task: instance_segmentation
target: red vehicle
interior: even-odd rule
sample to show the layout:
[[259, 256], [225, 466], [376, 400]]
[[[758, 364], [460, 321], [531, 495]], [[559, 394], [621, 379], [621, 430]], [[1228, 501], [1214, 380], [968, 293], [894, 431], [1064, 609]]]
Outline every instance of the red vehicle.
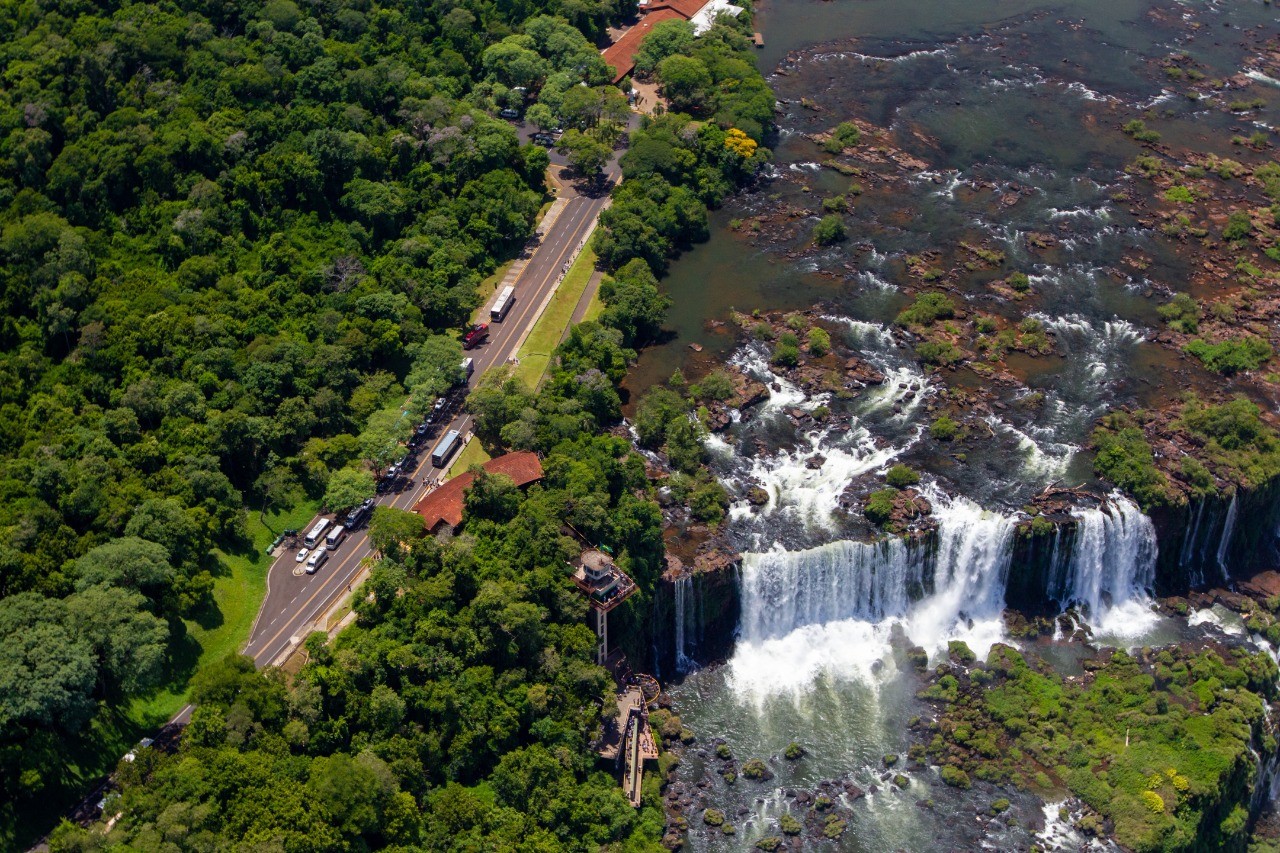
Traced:
[[462, 346], [464, 350], [470, 350], [482, 343], [489, 336], [489, 329], [488, 324], [482, 323], [476, 325], [465, 334], [462, 340]]

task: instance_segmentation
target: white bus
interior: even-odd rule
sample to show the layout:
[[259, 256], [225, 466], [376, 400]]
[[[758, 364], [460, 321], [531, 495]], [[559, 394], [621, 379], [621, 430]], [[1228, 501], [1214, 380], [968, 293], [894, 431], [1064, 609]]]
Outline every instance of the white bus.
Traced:
[[433, 449], [431, 459], [433, 467], [442, 468], [458, 449], [461, 445], [460, 434], [457, 430], [450, 430]]
[[502, 321], [505, 317], [514, 303], [514, 286], [506, 286], [499, 294], [492, 307], [490, 312], [492, 321], [497, 322]]
[[345, 539], [347, 535], [346, 528], [342, 525], [338, 525], [329, 532], [325, 540], [325, 547], [330, 551], [335, 551]]
[[304, 546], [308, 548], [314, 548], [321, 540], [330, 524], [330, 520], [326, 518], [320, 518], [308, 533], [304, 539]]

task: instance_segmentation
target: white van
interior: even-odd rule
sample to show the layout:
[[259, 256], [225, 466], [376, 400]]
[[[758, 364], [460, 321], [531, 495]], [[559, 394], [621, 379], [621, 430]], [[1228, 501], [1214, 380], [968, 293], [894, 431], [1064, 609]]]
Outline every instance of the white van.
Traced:
[[314, 548], [321, 540], [330, 524], [330, 520], [326, 518], [320, 518], [306, 536], [303, 542], [304, 546], [308, 548]]
[[336, 550], [348, 534], [344, 525], [338, 525], [330, 531], [325, 540], [325, 546], [327, 550], [332, 551]]
[[328, 552], [324, 550], [318, 550], [307, 561], [305, 570], [307, 574], [315, 574], [319, 568], [323, 566], [328, 559]]

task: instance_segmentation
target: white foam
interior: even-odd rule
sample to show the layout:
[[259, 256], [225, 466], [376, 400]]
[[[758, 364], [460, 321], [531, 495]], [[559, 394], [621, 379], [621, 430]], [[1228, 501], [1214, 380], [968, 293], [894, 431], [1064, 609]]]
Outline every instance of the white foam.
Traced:
[[[776, 544], [767, 551], [743, 555], [741, 635], [729, 665], [729, 684], [737, 691], [758, 701], [771, 694], [802, 691], [823, 677], [874, 683], [876, 670], [887, 658], [890, 640], [896, 628], [937, 657], [946, 650], [948, 640], [961, 639], [982, 659], [993, 644], [1003, 639], [1003, 593], [1012, 551], [1014, 518], [986, 511], [964, 498], [950, 498], [930, 490], [939, 526], [931, 549], [896, 538], [870, 543], [841, 540], [801, 551], [789, 551]], [[910, 599], [911, 590], [932, 582], [933, 593], [914, 603]]]
[[[1065, 800], [1044, 802], [1042, 808], [1045, 826], [1036, 836], [1039, 846], [1047, 853], [1082, 853], [1082, 851], [1118, 851], [1119, 849], [1113, 842], [1093, 836], [1086, 836], [1075, 829], [1074, 822], [1083, 814], [1078, 806]], [[1064, 810], [1068, 813], [1065, 819], [1061, 815]]]
[[1074, 445], [1042, 439], [1043, 445], [1027, 433], [995, 416], [987, 416], [985, 420], [994, 432], [1000, 432], [1012, 437], [1023, 455], [1023, 467], [1025, 472], [1036, 479], [1046, 482], [1056, 481], [1065, 474], [1078, 447]]
[[1251, 79], [1264, 84], [1280, 88], [1280, 80], [1270, 76], [1256, 69], [1248, 69], [1243, 73]]
[[1049, 208], [1050, 218], [1055, 220], [1081, 218], [1102, 222], [1109, 222], [1111, 215], [1109, 209], [1105, 206], [1098, 207]]

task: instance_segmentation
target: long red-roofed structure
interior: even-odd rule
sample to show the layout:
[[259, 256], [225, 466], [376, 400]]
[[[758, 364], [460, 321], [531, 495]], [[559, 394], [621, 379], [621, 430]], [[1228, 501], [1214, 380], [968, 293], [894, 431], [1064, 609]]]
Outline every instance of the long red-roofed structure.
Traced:
[[[634, 69], [635, 62], [634, 58], [642, 42], [656, 23], [666, 20], [687, 20], [688, 16], [664, 3], [662, 7], [646, 13], [637, 24], [631, 27], [622, 37], [603, 52], [603, 57], [606, 63], [615, 68], [614, 83], [618, 83]], [[698, 2], [699, 9], [704, 3]]]
[[[449, 480], [438, 488], [424, 496], [414, 507], [414, 511], [422, 516], [424, 525], [432, 533], [436, 532], [441, 524], [446, 524], [454, 531], [462, 524], [465, 493], [475, 479], [475, 474], [468, 471]], [[503, 474], [511, 478], [517, 486], [524, 486], [541, 479], [543, 475], [543, 470], [536, 453], [521, 451], [504, 455], [485, 462], [482, 467], [490, 474]]]

